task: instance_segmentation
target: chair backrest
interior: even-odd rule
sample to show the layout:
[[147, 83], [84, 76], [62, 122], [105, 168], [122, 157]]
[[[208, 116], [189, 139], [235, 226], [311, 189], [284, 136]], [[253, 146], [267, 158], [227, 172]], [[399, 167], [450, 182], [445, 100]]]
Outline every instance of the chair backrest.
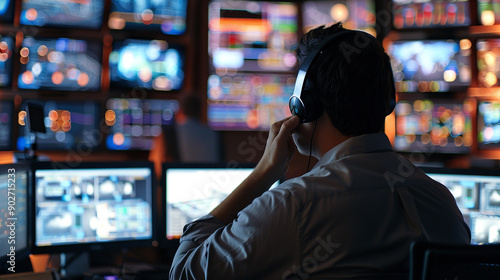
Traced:
[[488, 280], [489, 279], [500, 280], [500, 244], [468, 245], [446, 244], [441, 244], [416, 241], [411, 245], [410, 252], [410, 280], [425, 280], [438, 279], [442, 280], [447, 279], [452, 280], [457, 279], [461, 280], [474, 279]]

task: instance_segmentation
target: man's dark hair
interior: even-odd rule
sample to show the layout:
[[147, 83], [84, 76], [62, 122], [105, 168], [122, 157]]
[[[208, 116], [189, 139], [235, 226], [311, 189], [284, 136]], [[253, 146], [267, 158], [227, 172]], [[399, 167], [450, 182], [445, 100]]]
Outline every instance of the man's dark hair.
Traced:
[[383, 129], [386, 114], [389, 110], [393, 83], [390, 61], [381, 44], [372, 36], [362, 31], [346, 30], [339, 23], [326, 28], [322, 26], [312, 30], [302, 37], [297, 53], [299, 63], [303, 62], [308, 53], [316, 47], [320, 41], [341, 31], [347, 32], [325, 46], [308, 70], [308, 81], [306, 81], [306, 94], [315, 94], [321, 102], [324, 109], [328, 114], [332, 124], [343, 134], [347, 136], [356, 136], [364, 134], [379, 132]]
[[198, 119], [201, 119], [201, 114], [202, 106], [201, 101], [199, 97], [193, 94], [191, 94], [184, 96], [180, 101], [180, 106], [182, 110], [186, 116], [191, 117]]

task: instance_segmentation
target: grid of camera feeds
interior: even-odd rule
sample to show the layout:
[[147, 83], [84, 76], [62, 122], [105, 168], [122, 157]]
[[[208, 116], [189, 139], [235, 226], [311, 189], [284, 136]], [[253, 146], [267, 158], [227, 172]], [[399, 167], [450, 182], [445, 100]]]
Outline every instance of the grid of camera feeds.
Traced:
[[471, 229], [472, 237], [471, 244], [495, 243], [500, 243], [500, 177], [496, 175], [470, 172], [470, 174], [461, 174], [457, 172], [450, 173], [448, 170], [434, 170], [426, 172], [430, 177], [446, 186], [454, 196], [458, 206], [462, 212], [465, 220]]
[[152, 175], [151, 168], [143, 167], [115, 168], [111, 167], [107, 168], [61, 169], [56, 166], [49, 169], [35, 169], [35, 186], [34, 190], [35, 204], [35, 246], [42, 247], [64, 245], [83, 245], [91, 243], [114, 242], [152, 239], [153, 233]]

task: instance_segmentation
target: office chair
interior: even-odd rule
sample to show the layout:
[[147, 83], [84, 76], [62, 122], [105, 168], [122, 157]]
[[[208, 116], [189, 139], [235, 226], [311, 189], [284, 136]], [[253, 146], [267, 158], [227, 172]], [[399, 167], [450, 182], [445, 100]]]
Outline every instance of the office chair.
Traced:
[[410, 280], [431, 280], [435, 279], [446, 280], [479, 280], [500, 279], [500, 244], [470, 245], [442, 244], [417, 241], [410, 246]]

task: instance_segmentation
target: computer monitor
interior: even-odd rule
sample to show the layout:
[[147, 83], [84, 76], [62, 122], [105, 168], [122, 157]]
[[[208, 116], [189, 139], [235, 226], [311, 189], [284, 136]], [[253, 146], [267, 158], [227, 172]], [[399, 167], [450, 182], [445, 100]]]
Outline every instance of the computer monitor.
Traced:
[[12, 23], [14, 16], [15, 0], [2, 0], [4, 1], [0, 1], [0, 22], [5, 23]]
[[[166, 223], [165, 232], [167, 240], [176, 240], [180, 238], [183, 232], [183, 227], [188, 223], [200, 218], [208, 213], [227, 197], [254, 169], [254, 165], [242, 164], [233, 165], [227, 164], [164, 164], [163, 168], [164, 194], [164, 222]], [[278, 185], [277, 181], [272, 187]]]
[[108, 162], [71, 164], [60, 162], [34, 164], [34, 220], [33, 251], [37, 253], [101, 249], [107, 246], [152, 246], [155, 236], [155, 185], [153, 165], [149, 162]]
[[[36, 133], [37, 150], [71, 150], [88, 152], [91, 149], [95, 149], [99, 148], [100, 142], [103, 137], [99, 125], [100, 105], [95, 101], [61, 101], [57, 100], [45, 101], [35, 101], [43, 106], [45, 115], [44, 122], [46, 129], [46, 133]], [[17, 122], [19, 125], [17, 143], [17, 150], [23, 151], [31, 147], [33, 143], [30, 132], [26, 123], [27, 122], [26, 103], [22, 103]]]
[[478, 145], [480, 149], [496, 149], [500, 148], [500, 101], [480, 101], [478, 104], [478, 112], [477, 116], [478, 126]]
[[182, 47], [173, 45], [163, 40], [144, 40], [128, 39], [124, 41], [117, 41], [113, 43], [113, 49], [109, 57], [110, 86], [113, 88], [135, 88], [140, 87], [148, 90], [163, 91], [177, 91], [182, 88], [184, 80], [184, 52]]
[[30, 210], [29, 200], [30, 168], [28, 164], [5, 164], [0, 166], [0, 235], [0, 273], [4, 272], [19, 272], [19, 266], [23, 260], [27, 259], [30, 251], [29, 246], [29, 230]]
[[396, 134], [394, 144], [395, 150], [401, 152], [413, 152], [429, 154], [439, 153], [440, 154], [464, 154], [470, 152], [473, 140], [471, 113], [474, 109], [471, 100], [437, 99], [414, 99], [410, 100], [399, 100], [396, 105], [395, 111], [396, 121]]
[[394, 27], [398, 29], [423, 28], [448, 27], [455, 27], [468, 26], [471, 24], [469, 2], [468, 0], [432, 0], [428, 1], [410, 0], [393, 0], [392, 3], [393, 21]]
[[174, 0], [152, 1], [130, 0], [111, 0], [111, 11], [109, 18], [108, 25], [110, 29], [120, 30], [124, 29], [135, 30], [140, 30], [156, 32], [160, 31], [165, 34], [170, 35], [180, 35], [185, 33], [186, 29], [187, 0]]
[[[479, 86], [484, 87], [496, 87], [500, 84], [498, 80], [500, 77], [500, 39], [493, 39], [479, 39], [476, 44], [477, 48], [477, 55], [478, 77], [478, 82]], [[500, 3], [498, 3], [499, 7], [500, 9]]]
[[500, 243], [500, 176], [496, 170], [462, 169], [430, 168], [422, 168], [425, 173], [435, 180], [447, 187], [455, 198], [458, 206], [471, 230], [472, 236], [471, 244], [492, 243]]
[[95, 29], [99, 29], [102, 25], [104, 6], [105, 1], [99, 0], [73, 1], [59, 0], [23, 0], [20, 17], [20, 23], [23, 25], [29, 25], [51, 27], [84, 28]]
[[12, 78], [12, 74], [13, 58], [15, 45], [14, 43], [14, 39], [10, 37], [0, 35], [0, 87], [7, 87], [11, 85]]
[[[153, 144], [154, 138], [160, 136], [163, 130], [172, 130], [175, 123], [174, 116], [180, 106], [176, 100], [156, 99], [112, 98], [107, 101], [105, 120], [108, 127], [108, 133], [106, 139], [106, 145], [109, 150], [150, 150]], [[176, 135], [164, 135], [167, 137]]]
[[20, 72], [18, 78], [18, 88], [23, 89], [67, 91], [99, 91], [101, 82], [101, 68], [102, 44], [98, 41], [70, 39], [68, 38], [38, 38], [28, 37], [23, 40], [20, 52]]
[[7, 101], [3, 100], [5, 101], [0, 101], [0, 151], [12, 150], [12, 139], [13, 125], [13, 121], [12, 117], [14, 116], [14, 101]]
[[397, 92], [439, 92], [462, 91], [466, 90], [471, 81], [471, 50], [472, 44], [469, 39], [455, 40], [429, 40], [397, 41], [391, 42], [386, 50], [391, 57], [391, 61]]

